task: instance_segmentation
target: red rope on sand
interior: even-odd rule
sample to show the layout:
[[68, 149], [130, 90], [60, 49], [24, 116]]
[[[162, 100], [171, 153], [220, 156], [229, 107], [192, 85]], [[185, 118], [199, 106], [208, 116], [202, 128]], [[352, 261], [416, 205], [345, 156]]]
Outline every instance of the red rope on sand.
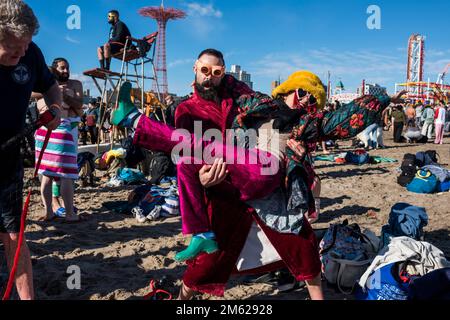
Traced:
[[[29, 190], [23, 209], [21, 217], [21, 222], [18, 242], [15, 254], [13, 265], [11, 269], [7, 285], [7, 287], [2, 300], [9, 300], [15, 278], [15, 275], [19, 261], [25, 229], [30, 200], [32, 192], [32, 187], [30, 186]], [[39, 169], [43, 154], [48, 144], [52, 130], [48, 130], [45, 138], [43, 146], [40, 152], [38, 160], [36, 164], [33, 179], [37, 177], [38, 173], [38, 169]]]

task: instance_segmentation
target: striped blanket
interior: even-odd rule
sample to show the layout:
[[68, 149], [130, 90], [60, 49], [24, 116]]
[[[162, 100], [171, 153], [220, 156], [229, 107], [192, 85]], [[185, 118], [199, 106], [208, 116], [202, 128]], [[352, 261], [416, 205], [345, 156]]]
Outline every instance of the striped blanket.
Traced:
[[[62, 119], [60, 125], [56, 130], [52, 131], [48, 145], [43, 154], [42, 161], [38, 171], [39, 175], [77, 180], [78, 178], [77, 155], [77, 146], [78, 142], [69, 119]], [[37, 161], [47, 133], [46, 127], [42, 127], [36, 131], [36, 142], [35, 155]]]

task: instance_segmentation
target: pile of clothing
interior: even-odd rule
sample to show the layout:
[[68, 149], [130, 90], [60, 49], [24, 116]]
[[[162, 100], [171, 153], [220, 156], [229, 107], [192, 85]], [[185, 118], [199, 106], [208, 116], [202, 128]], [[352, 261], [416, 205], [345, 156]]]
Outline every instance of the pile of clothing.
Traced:
[[406, 300], [429, 299], [450, 299], [450, 262], [441, 250], [431, 244], [424, 241], [424, 233], [423, 229], [428, 223], [428, 216], [424, 208], [418, 207], [405, 203], [398, 203], [393, 206], [390, 213], [389, 223], [382, 228], [381, 238], [368, 230], [361, 231], [360, 227], [356, 224], [349, 225], [347, 220], [340, 224], [332, 224], [320, 238], [320, 255], [322, 266], [322, 273], [330, 288], [335, 288], [339, 293], [352, 294], [359, 300]]
[[95, 160], [95, 163], [98, 169], [102, 170], [106, 170], [110, 168], [111, 164], [117, 159], [117, 160], [122, 159], [122, 160], [126, 158], [127, 154], [126, 150], [122, 148], [117, 148], [119, 149], [116, 149], [105, 152]]
[[161, 217], [166, 218], [180, 215], [179, 197], [176, 177], [164, 177], [159, 185], [147, 185], [139, 187], [132, 192], [129, 199], [138, 204], [131, 209], [131, 212], [138, 222], [142, 223], [155, 220]]
[[425, 152], [419, 152], [415, 155], [411, 154], [405, 154], [403, 161], [399, 170], [400, 174], [397, 181], [401, 186], [406, 187], [408, 191], [416, 193], [427, 194], [442, 192], [446, 192], [450, 190], [450, 171], [442, 167], [438, 162], [436, 151], [430, 150]]
[[370, 156], [370, 154], [364, 150], [358, 150], [351, 152], [346, 152], [334, 155], [319, 155], [314, 158], [315, 161], [323, 161], [334, 162], [338, 164], [354, 164], [359, 165], [368, 164], [391, 163], [397, 162], [397, 159], [388, 158], [377, 156]]
[[144, 174], [138, 170], [137, 169], [125, 168], [119, 168], [109, 181], [106, 184], [107, 187], [117, 187], [125, 185], [133, 185], [145, 183], [147, 182], [147, 180]]
[[389, 219], [389, 224], [383, 227], [379, 252], [359, 280], [355, 298], [362, 300], [406, 300], [429, 299], [450, 299], [450, 263], [441, 250], [429, 243], [425, 242], [423, 229], [428, 223], [428, 217], [424, 208], [418, 207], [405, 203], [398, 203], [392, 207]]

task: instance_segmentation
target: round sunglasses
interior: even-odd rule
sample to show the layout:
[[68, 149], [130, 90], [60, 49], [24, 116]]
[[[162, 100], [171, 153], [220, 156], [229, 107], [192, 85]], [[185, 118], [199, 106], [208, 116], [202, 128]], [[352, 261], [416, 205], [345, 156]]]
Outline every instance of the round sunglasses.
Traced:
[[207, 76], [211, 75], [214, 77], [221, 77], [224, 75], [225, 71], [225, 67], [223, 66], [210, 66], [212, 65], [202, 63], [198, 61], [196, 65], [197, 70]]

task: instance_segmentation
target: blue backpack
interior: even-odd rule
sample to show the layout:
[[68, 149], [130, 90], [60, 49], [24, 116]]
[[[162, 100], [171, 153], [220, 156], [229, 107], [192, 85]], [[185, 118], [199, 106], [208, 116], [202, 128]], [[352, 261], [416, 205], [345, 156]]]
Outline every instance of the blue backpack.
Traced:
[[426, 170], [419, 170], [414, 178], [407, 186], [407, 190], [414, 193], [425, 194], [430, 194], [436, 192], [438, 188], [439, 182], [435, 175], [433, 175], [430, 171]]
[[440, 182], [440, 183], [438, 187], [437, 192], [445, 192], [450, 191], [450, 180], [444, 182]]
[[361, 153], [354, 152], [356, 153], [350, 152], [348, 152], [345, 158], [346, 162], [358, 165], [362, 165], [368, 163], [370, 159], [370, 155], [368, 153], [364, 152], [365, 153], [359, 152]]

